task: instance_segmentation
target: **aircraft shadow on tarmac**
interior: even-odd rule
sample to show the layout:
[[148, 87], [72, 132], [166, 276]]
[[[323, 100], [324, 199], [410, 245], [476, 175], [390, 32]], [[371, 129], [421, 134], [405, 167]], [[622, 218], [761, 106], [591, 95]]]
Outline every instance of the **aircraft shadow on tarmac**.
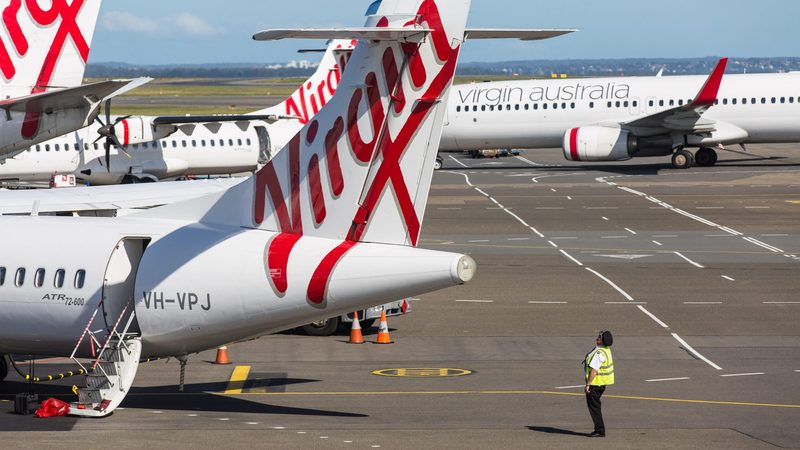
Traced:
[[[267, 396], [255, 396], [246, 398], [239, 396], [221, 395], [228, 387], [227, 382], [185, 384], [185, 392], [179, 393], [177, 385], [146, 387], [133, 387], [121, 406], [128, 409], [159, 410], [169, 410], [193, 412], [216, 412], [239, 413], [363, 418], [369, 415], [348, 412], [289, 407], [268, 404], [256, 401]], [[320, 380], [266, 377], [246, 382], [242, 388], [243, 392], [271, 392], [277, 387], [293, 384], [316, 382]], [[76, 400], [70, 385], [56, 384], [37, 384], [34, 389], [42, 401], [50, 397], [54, 397], [67, 402]], [[29, 386], [26, 382], [8, 381], [0, 384], [0, 397], [11, 399], [17, 393], [28, 392]], [[13, 424], [0, 419], [0, 432], [5, 429], [3, 422], [10, 426], [9, 430], [27, 429], [27, 425], [22, 425], [16, 419]], [[69, 430], [73, 422], [70, 417], [70, 424], [62, 422]], [[16, 416], [24, 419], [24, 416]]]
[[550, 427], [536, 426], [527, 426], [527, 428], [532, 431], [537, 432], [551, 434], [556, 434], [565, 435], [586, 437], [588, 433], [581, 433], [570, 430], [563, 429]]
[[[677, 169], [674, 169], [669, 162], [656, 163], [629, 165], [621, 165], [617, 163], [598, 163], [578, 165], [573, 164], [561, 166], [557, 165], [541, 166], [519, 165], [486, 166], [465, 168], [461, 167], [448, 167], [439, 170], [459, 172], [467, 171], [482, 172], [492, 172], [500, 170], [533, 170], [545, 173], [555, 171], [560, 173], [571, 172], [583, 172], [588, 170], [613, 173], [621, 175], [656, 175], [663, 171], [672, 171], [681, 172]], [[720, 160], [715, 167], [778, 167], [783, 168], [800, 167], [800, 163], [787, 162], [783, 163], [778, 162], [789, 158], [780, 156], [763, 156], [741, 153], [748, 156], [744, 158]], [[709, 168], [696, 167], [691, 170], [698, 170], [713, 169], [713, 167]], [[769, 164], [762, 164], [769, 161]]]

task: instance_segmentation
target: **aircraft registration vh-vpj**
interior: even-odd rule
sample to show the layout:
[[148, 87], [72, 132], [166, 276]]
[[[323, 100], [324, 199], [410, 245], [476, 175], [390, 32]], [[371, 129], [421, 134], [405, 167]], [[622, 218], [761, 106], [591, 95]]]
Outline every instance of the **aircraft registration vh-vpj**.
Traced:
[[[382, 0], [370, 5], [365, 27], [327, 30], [297, 30], [298, 36], [360, 39], [333, 99], [270, 161], [251, 178], [222, 192], [158, 208], [124, 218], [0, 217], [0, 243], [6, 256], [0, 264], [0, 353], [92, 357], [91, 373], [69, 413], [80, 416], [106, 417], [118, 406], [132, 384], [141, 357], [176, 356], [184, 361], [188, 354], [394, 300], [464, 283], [474, 277], [475, 263], [469, 256], [416, 248], [428, 195], [448, 96], [464, 35], [470, 0]], [[258, 33], [254, 38], [264, 40], [286, 37], [286, 30]], [[103, 329], [86, 337], [84, 330]]]

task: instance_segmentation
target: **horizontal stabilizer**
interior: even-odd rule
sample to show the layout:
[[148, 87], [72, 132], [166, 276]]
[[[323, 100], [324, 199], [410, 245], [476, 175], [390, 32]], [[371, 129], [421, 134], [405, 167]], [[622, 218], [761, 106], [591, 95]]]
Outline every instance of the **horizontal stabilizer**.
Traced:
[[269, 41], [285, 39], [363, 39], [377, 41], [419, 42], [432, 30], [421, 28], [386, 27], [357, 27], [352, 28], [306, 29], [279, 29], [262, 31], [255, 34], [252, 39], [259, 41]]
[[28, 112], [44, 112], [48, 110], [60, 110], [84, 107], [88, 101], [97, 102], [108, 97], [119, 95], [152, 80], [148, 78], [143, 79], [102, 81], [76, 87], [56, 90], [15, 98], [0, 101], [0, 107], [9, 111]]
[[465, 31], [465, 39], [517, 39], [525, 41], [534, 40], [541, 40], [553, 38], [578, 31], [577, 29], [497, 29], [493, 28], [469, 29]]
[[298, 117], [292, 116], [281, 116], [271, 114], [267, 115], [201, 115], [193, 116], [189, 115], [183, 116], [164, 116], [156, 117], [153, 121], [153, 125], [182, 124], [204, 123], [227, 122], [252, 121], [258, 120], [273, 123], [283, 119], [299, 119]]

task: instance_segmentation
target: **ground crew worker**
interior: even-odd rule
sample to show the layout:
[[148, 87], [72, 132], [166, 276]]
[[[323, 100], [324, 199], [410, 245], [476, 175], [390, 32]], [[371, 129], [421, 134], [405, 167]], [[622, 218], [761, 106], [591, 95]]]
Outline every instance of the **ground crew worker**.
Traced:
[[594, 426], [594, 431], [587, 436], [592, 437], [605, 437], [605, 428], [601, 408], [601, 398], [607, 385], [614, 384], [614, 371], [613, 360], [610, 347], [613, 343], [613, 337], [610, 331], [601, 331], [595, 341], [596, 347], [587, 354], [583, 362], [585, 370], [585, 391], [587, 404]]

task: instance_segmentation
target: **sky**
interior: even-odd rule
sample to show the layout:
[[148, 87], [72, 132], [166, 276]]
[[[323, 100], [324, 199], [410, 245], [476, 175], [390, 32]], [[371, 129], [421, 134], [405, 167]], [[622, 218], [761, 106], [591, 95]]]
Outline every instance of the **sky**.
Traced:
[[[606, 0], [473, 0], [468, 27], [539, 28], [578, 28], [580, 32], [550, 40], [536, 42], [502, 41], [470, 41], [464, 47], [460, 61], [471, 62], [547, 59], [642, 58], [671, 58], [717, 56], [744, 57], [800, 56], [800, 28], [796, 25], [800, 12], [800, 0]], [[268, 63], [313, 58], [296, 54], [297, 49], [325, 47], [322, 41], [255, 42], [251, 38], [255, 32], [270, 28], [363, 26], [364, 13], [371, 0], [155, 0], [104, 0], [88, 63], [115, 61], [136, 64]]]

